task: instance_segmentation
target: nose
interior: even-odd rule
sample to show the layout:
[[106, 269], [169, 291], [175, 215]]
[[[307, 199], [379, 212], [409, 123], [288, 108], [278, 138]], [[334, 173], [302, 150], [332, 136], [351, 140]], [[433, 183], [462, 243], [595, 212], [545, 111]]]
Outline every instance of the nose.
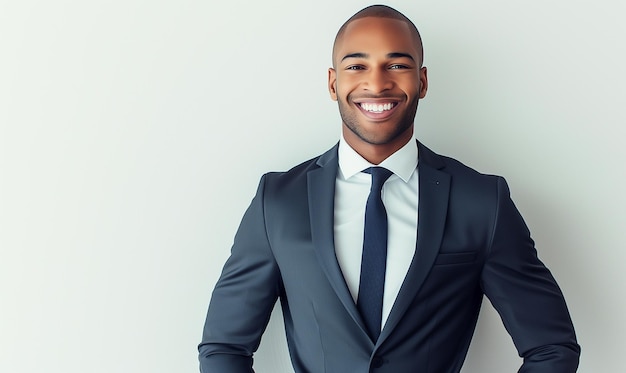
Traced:
[[381, 93], [387, 90], [390, 90], [393, 86], [393, 82], [387, 70], [383, 69], [372, 69], [367, 76], [365, 89], [373, 93]]

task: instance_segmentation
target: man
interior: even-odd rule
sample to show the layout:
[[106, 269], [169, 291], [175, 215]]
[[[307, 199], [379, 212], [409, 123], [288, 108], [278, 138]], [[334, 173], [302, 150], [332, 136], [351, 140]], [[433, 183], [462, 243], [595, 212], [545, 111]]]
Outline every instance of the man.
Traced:
[[394, 9], [384, 6], [370, 6], [353, 15], [338, 31], [333, 50], [333, 68], [329, 69], [328, 87], [332, 99], [337, 101], [342, 120], [342, 136], [338, 145], [321, 155], [286, 172], [265, 174], [236, 234], [232, 251], [214, 291], [207, 316], [202, 343], [199, 348], [202, 373], [252, 373], [252, 354], [257, 348], [276, 300], [280, 298], [292, 363], [296, 373], [392, 372], [397, 373], [429, 372], [440, 373], [460, 371], [472, 337], [483, 295], [487, 296], [500, 315], [524, 362], [519, 372], [575, 373], [580, 350], [563, 296], [551, 274], [538, 258], [527, 228], [511, 200], [505, 180], [496, 176], [482, 175], [454, 160], [436, 154], [413, 139], [414, 120], [419, 100], [425, 96], [428, 83], [420, 36], [412, 22]]

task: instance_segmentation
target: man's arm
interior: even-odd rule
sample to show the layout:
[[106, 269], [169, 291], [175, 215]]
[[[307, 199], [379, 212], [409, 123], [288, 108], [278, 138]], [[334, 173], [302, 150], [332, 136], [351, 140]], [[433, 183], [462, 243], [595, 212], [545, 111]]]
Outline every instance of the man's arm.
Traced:
[[526, 225], [510, 198], [508, 186], [501, 177], [498, 182], [498, 203], [490, 251], [482, 275], [482, 285], [484, 292], [500, 315], [507, 330], [512, 337], [519, 354], [525, 360], [519, 373], [571, 373], [577, 370], [580, 352], [580, 347], [577, 343], [573, 325], [562, 293], [550, 272], [538, 258], [533, 241]]
[[201, 373], [252, 373], [252, 356], [258, 347], [272, 310], [280, 291], [280, 275], [272, 254], [266, 233], [265, 226], [263, 198], [265, 177], [263, 177], [256, 194], [244, 216], [235, 237], [231, 253], [213, 292], [204, 328], [202, 341], [198, 347]]

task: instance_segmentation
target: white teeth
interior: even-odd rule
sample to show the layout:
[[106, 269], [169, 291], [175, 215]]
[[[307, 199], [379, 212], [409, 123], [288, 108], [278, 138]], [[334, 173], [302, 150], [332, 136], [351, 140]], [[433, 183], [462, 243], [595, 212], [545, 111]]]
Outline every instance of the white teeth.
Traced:
[[392, 103], [381, 104], [361, 103], [360, 106], [365, 110], [369, 112], [377, 113], [381, 113], [385, 111], [391, 110], [394, 106], [394, 104]]

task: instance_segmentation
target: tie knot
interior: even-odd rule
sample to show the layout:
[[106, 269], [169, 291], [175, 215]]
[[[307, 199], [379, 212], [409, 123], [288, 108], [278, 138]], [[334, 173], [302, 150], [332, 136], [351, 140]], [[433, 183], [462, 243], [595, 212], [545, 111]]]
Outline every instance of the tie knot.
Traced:
[[393, 172], [385, 168], [381, 167], [371, 167], [362, 171], [372, 175], [372, 190], [381, 190], [382, 186], [385, 182], [393, 173]]

